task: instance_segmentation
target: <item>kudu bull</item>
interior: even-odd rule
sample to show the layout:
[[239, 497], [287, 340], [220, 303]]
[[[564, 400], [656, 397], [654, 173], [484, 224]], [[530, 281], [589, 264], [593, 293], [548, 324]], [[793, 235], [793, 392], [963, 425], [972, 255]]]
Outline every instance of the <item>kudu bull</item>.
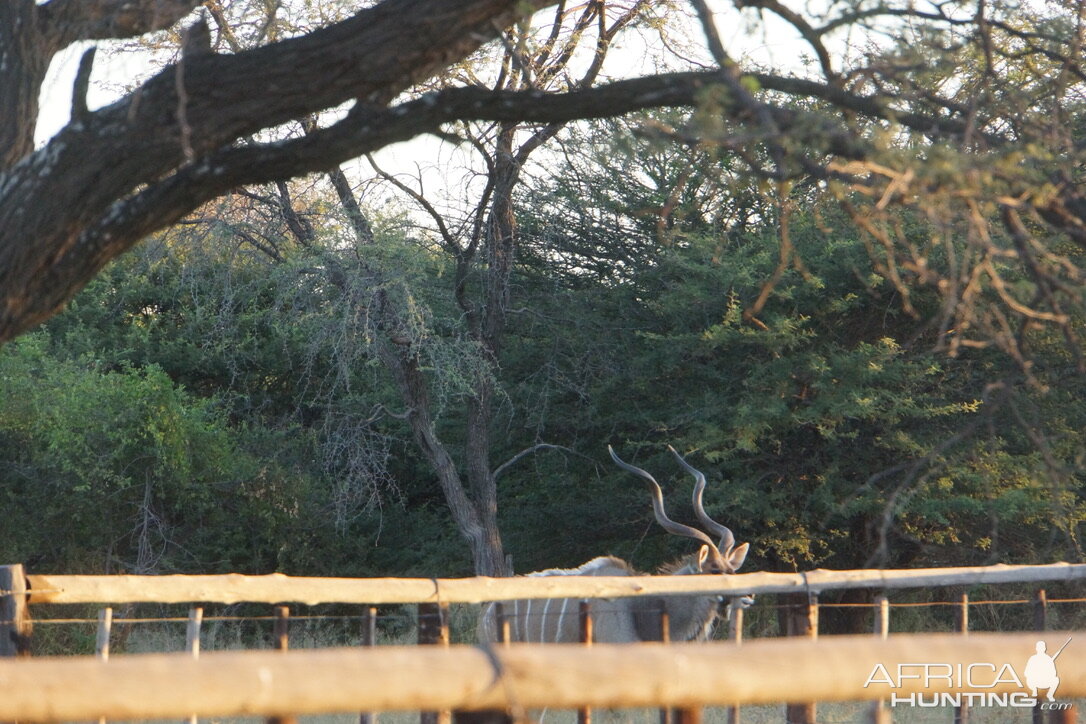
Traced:
[[[677, 641], [707, 638], [718, 615], [719, 597], [715, 595], [679, 595], [612, 599], [595, 601], [592, 608], [594, 641], [616, 643], [662, 640], [662, 612], [667, 614], [669, 639]], [[648, 481], [656, 521], [670, 533], [702, 541], [699, 551], [661, 567], [658, 573], [670, 575], [713, 574], [727, 575], [737, 572], [747, 555], [749, 544], [735, 545], [735, 537], [729, 528], [711, 519], [704, 510], [703, 495], [706, 484], [705, 476], [686, 462], [679, 453], [669, 446], [681, 466], [696, 478], [692, 504], [698, 519], [707, 531], [720, 538], [717, 544], [703, 531], [671, 520], [665, 513], [662, 489], [650, 473], [621, 460], [609, 445], [610, 455], [618, 466]], [[576, 642], [580, 640], [579, 602], [576, 598], [502, 601], [502, 616], [508, 623], [509, 640], [519, 642]], [[628, 576], [641, 575], [622, 559], [602, 555], [574, 569], [550, 569], [527, 574], [533, 576], [575, 575], [584, 576]], [[500, 624], [495, 603], [484, 609], [479, 636], [486, 641], [498, 641]]]

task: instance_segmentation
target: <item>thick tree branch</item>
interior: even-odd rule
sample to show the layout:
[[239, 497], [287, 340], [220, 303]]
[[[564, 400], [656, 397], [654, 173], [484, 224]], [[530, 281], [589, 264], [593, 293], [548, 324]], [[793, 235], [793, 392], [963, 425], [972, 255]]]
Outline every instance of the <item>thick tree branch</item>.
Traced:
[[[130, 110], [128, 102], [94, 113], [83, 128], [67, 128], [50, 144], [0, 180], [0, 229], [20, 229], [23, 235], [9, 234], [0, 243], [0, 287], [12, 292], [0, 314], [0, 340], [8, 339], [49, 316], [111, 259], [143, 237], [174, 222], [203, 203], [238, 185], [259, 183], [315, 172], [419, 134], [439, 131], [443, 124], [457, 120], [559, 123], [577, 119], [606, 117], [648, 108], [695, 104], [702, 91], [721, 82], [718, 72], [698, 72], [650, 76], [562, 94], [538, 92], [496, 92], [483, 88], [457, 88], [429, 94], [391, 109], [360, 103], [340, 122], [302, 137], [271, 144], [239, 146], [227, 145], [208, 154], [208, 137], [221, 138], [208, 128], [213, 117], [247, 130], [250, 123], [232, 119], [233, 108], [209, 109], [199, 91], [190, 96], [188, 114], [193, 127], [192, 144], [203, 156], [166, 176], [169, 166], [180, 166], [180, 145], [176, 138], [156, 141], [143, 135], [132, 138], [141, 120], [126, 125], [118, 116]], [[848, 129], [832, 126], [812, 113], [763, 104], [778, 131], [799, 133], [833, 154], [850, 158], [864, 158], [867, 146]], [[818, 97], [925, 131], [952, 131], [956, 126], [913, 114], [897, 113], [872, 100], [816, 83], [758, 75], [763, 87]], [[28, 203], [39, 194], [51, 194], [58, 202], [42, 217], [25, 219], [41, 206]], [[198, 58], [192, 66], [201, 73], [240, 56]], [[122, 147], [124, 142], [141, 143], [147, 154], [133, 154]], [[747, 106], [734, 102], [724, 111], [743, 115]], [[145, 188], [133, 194], [136, 181], [145, 182]], [[65, 208], [69, 215], [57, 217], [54, 208]], [[148, 95], [166, 91], [156, 86]], [[278, 121], [272, 108], [267, 115]]]
[[115, 39], [136, 37], [145, 33], [168, 28], [189, 13], [200, 4], [200, 0], [52, 0], [37, 7], [39, 19], [61, 48], [80, 40]]
[[[151, 188], [180, 169], [182, 177], [193, 175], [186, 165], [186, 150], [197, 159], [255, 133], [359, 97], [379, 105], [478, 48], [505, 26], [546, 0], [387, 0], [348, 19], [302, 36], [241, 53], [184, 59], [183, 89], [178, 87], [176, 67], [169, 66], [121, 101], [88, 115], [84, 123], [67, 127], [42, 149], [12, 156], [17, 162], [0, 176], [0, 342], [8, 339], [52, 315], [100, 266], [136, 241], [112, 236], [111, 227], [130, 206], [124, 200], [140, 187]], [[142, 218], [140, 225], [151, 230], [178, 219], [175, 213], [161, 219]], [[75, 12], [75, 4], [42, 5], [57, 17]], [[178, 117], [180, 91], [184, 91], [184, 135]], [[189, 199], [207, 200], [208, 195], [190, 186]], [[110, 3], [91, 4], [102, 9]]]

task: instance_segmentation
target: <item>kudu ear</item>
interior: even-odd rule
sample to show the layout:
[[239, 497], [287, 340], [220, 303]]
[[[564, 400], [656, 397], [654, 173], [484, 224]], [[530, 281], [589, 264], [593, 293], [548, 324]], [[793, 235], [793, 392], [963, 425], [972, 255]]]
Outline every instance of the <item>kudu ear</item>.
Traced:
[[744, 543], [730, 550], [728, 557], [728, 564], [733, 572], [738, 570], [745, 560], [749, 549], [749, 543]]
[[698, 571], [704, 571], [705, 567], [705, 563], [708, 559], [710, 555], [710, 549], [708, 545], [702, 545], [697, 555], [697, 567]]

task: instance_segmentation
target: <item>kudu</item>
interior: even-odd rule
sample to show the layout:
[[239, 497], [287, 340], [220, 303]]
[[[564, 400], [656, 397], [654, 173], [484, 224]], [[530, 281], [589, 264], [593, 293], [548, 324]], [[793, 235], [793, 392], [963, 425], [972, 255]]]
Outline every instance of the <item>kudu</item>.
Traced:
[[[707, 638], [717, 617], [719, 597], [715, 595], [677, 595], [596, 600], [592, 607], [594, 641], [612, 643], [662, 640], [662, 613], [667, 613], [669, 640], [679, 641]], [[720, 538], [717, 544], [703, 531], [671, 520], [665, 513], [661, 487], [648, 471], [623, 462], [609, 445], [610, 456], [618, 466], [648, 481], [656, 521], [668, 532], [702, 541], [699, 551], [661, 567], [658, 573], [670, 575], [712, 574], [728, 575], [737, 572], [747, 555], [749, 544], [735, 545], [735, 537], [730, 529], [710, 518], [703, 508], [703, 495], [706, 484], [705, 476], [686, 462], [679, 453], [669, 446], [681, 466], [696, 478], [692, 502], [698, 519], [707, 530]], [[539, 599], [501, 602], [502, 617], [508, 622], [508, 640], [516, 642], [576, 642], [580, 640], [579, 599]], [[577, 575], [582, 576], [628, 576], [641, 575], [622, 559], [603, 555], [572, 569], [550, 569], [527, 574], [533, 576]], [[485, 641], [498, 641], [500, 632], [496, 604], [490, 604], [484, 611], [480, 625], [480, 638]]]

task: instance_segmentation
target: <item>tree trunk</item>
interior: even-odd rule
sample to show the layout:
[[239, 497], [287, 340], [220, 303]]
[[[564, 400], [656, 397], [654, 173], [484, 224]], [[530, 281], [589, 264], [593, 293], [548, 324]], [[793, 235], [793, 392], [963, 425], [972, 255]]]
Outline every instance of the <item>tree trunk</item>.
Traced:
[[57, 49], [42, 32], [34, 0], [9, 0], [0, 4], [0, 107], [3, 111], [3, 121], [0, 125], [0, 170], [8, 169], [32, 152], [39, 109], [39, 97], [50, 61]]
[[[508, 308], [514, 255], [515, 223], [512, 206], [512, 192], [519, 176], [519, 169], [514, 159], [512, 147], [516, 125], [507, 123], [497, 140], [494, 191], [492, 197], [486, 234], [487, 262], [483, 316], [477, 339], [484, 352], [487, 364], [497, 368]], [[497, 487], [491, 463], [494, 381], [490, 375], [483, 375], [478, 381], [474, 396], [468, 403], [466, 459], [468, 481], [478, 515], [480, 541], [477, 550], [473, 545], [478, 573], [485, 575], [512, 575], [504, 554], [498, 527]], [[478, 567], [482, 564], [488, 574]]]
[[409, 410], [408, 420], [416, 443], [436, 474], [456, 525], [469, 544], [475, 573], [479, 575], [501, 576], [510, 575], [505, 559], [496, 519], [496, 497], [488, 501], [473, 500], [467, 493], [454, 461], [434, 429], [427, 382], [410, 345], [386, 340], [378, 345], [380, 358], [391, 373]]
[[[386, 339], [378, 344], [378, 354], [386, 368], [391, 372], [405, 404], [410, 411], [408, 417], [414, 440], [436, 475], [455, 523], [469, 544], [475, 573], [479, 575], [506, 576], [512, 573], [507, 564], [498, 528], [496, 487], [489, 463], [489, 436], [491, 381], [484, 377], [475, 398], [469, 402], [467, 441], [468, 479], [471, 483], [469, 495], [451, 455], [434, 428], [428, 384], [412, 345], [410, 335], [399, 330], [396, 311], [390, 308], [390, 301], [384, 292], [378, 292], [373, 301], [378, 315], [382, 320]], [[373, 242], [373, 231], [350, 187], [349, 181], [338, 167], [328, 174], [353, 228], [358, 244], [365, 245]], [[340, 290], [347, 290], [344, 274], [338, 273]]]

